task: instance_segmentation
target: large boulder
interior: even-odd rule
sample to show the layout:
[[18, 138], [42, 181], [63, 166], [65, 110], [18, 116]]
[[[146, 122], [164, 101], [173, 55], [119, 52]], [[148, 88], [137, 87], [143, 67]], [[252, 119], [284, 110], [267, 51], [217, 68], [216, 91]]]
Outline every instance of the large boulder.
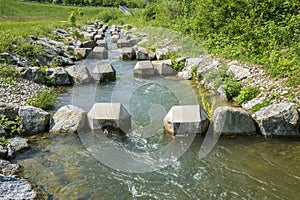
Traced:
[[54, 85], [69, 85], [71, 84], [68, 73], [66, 71], [63, 67], [58, 67], [54, 68], [48, 68], [46, 69], [46, 73], [47, 77], [51, 80]]
[[74, 54], [77, 59], [80, 60], [81, 60], [87, 57], [87, 56], [92, 50], [92, 48], [75, 48], [74, 50]]
[[37, 196], [36, 192], [33, 190], [32, 189], [30, 183], [26, 180], [8, 176], [4, 176], [0, 175], [0, 199], [21, 199], [32, 200], [36, 198]]
[[18, 175], [18, 174], [21, 170], [21, 169], [20, 165], [16, 164], [13, 164], [8, 161], [4, 160], [0, 160], [0, 174], [7, 176], [14, 176]]
[[82, 109], [72, 105], [67, 105], [62, 107], [54, 114], [53, 118], [54, 124], [53, 126], [50, 130], [50, 132], [61, 133], [74, 133], [78, 131], [82, 126], [86, 119], [86, 112]]
[[70, 66], [72, 67], [68, 67], [66, 70], [72, 79], [75, 84], [86, 84], [90, 82], [91, 80], [91, 76], [89, 71], [87, 67], [85, 66]]
[[20, 124], [20, 130], [21, 134], [25, 135], [29, 135], [43, 133], [47, 131], [48, 131], [50, 119], [50, 114], [39, 108], [38, 108], [31, 106], [21, 106], [19, 110]]
[[116, 80], [116, 71], [112, 65], [110, 64], [98, 64], [100, 65], [96, 65], [92, 73], [92, 76], [95, 81], [99, 83], [101, 82], [105, 82], [114, 81]]
[[197, 105], [186, 105], [182, 106], [173, 106], [169, 111], [165, 117], [164, 120], [164, 127], [165, 131], [173, 135], [178, 135], [176, 136], [191, 134], [197, 134], [197, 133], [201, 134], [206, 133], [207, 129], [208, 131], [209, 121], [208, 116], [202, 108], [201, 106]]
[[255, 123], [250, 114], [249, 114], [244, 110], [241, 108], [235, 108], [226, 106], [224, 107], [220, 107], [215, 110], [213, 116], [214, 126], [214, 132], [217, 134], [227, 135], [230, 134], [252, 134], [256, 133], [256, 128]]
[[300, 121], [296, 106], [294, 104], [290, 103], [278, 103], [280, 104], [275, 104], [265, 107], [258, 111], [254, 113], [254, 115], [255, 119], [259, 126], [260, 130], [262, 134], [267, 136], [271, 135], [282, 136], [299, 136], [299, 125]]
[[91, 129], [102, 129], [104, 132], [104, 129], [111, 130], [118, 130], [122, 132], [128, 132], [131, 128], [131, 117], [130, 115], [123, 105], [119, 103], [95, 103], [88, 113], [87, 115], [89, 123]]
[[157, 60], [161, 60], [164, 59], [164, 55], [165, 56], [171, 51], [167, 48], [158, 48], [158, 50], [157, 48], [155, 52]]
[[244, 67], [243, 67], [236, 65], [231, 65], [228, 67], [228, 71], [232, 72], [234, 76], [236, 79], [237, 80], [239, 81], [246, 78], [250, 75], [250, 70]]
[[138, 78], [145, 78], [152, 77], [156, 75], [155, 70], [151, 62], [151, 61], [146, 60], [148, 61], [141, 61], [137, 62], [134, 68], [134, 76]]
[[135, 50], [133, 48], [127, 47], [126, 48], [122, 48], [120, 52], [120, 59], [123, 60], [131, 60], [135, 59], [136, 55], [135, 54]]
[[13, 138], [9, 138], [6, 145], [7, 151], [8, 158], [9, 157], [15, 157], [17, 154], [22, 152], [30, 148], [30, 147], [27, 142], [28, 142], [28, 139], [17, 137]]
[[15, 120], [18, 115], [19, 107], [17, 104], [6, 103], [0, 102], [0, 117], [3, 116], [4, 116], [9, 120]]

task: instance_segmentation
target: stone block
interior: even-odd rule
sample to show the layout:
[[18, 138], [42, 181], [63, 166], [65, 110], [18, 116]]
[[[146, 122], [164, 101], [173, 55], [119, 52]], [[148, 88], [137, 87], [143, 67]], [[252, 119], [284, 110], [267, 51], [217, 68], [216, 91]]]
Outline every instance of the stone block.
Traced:
[[91, 53], [86, 57], [89, 59], [108, 59], [108, 50], [107, 52], [106, 48], [102, 47], [95, 47]]
[[137, 62], [134, 68], [134, 76], [138, 78], [144, 78], [156, 76], [156, 74], [153, 66], [151, 62], [152, 61], [140, 61], [138, 62]]
[[177, 74], [176, 69], [175, 71], [172, 67], [172, 62], [169, 58], [169, 60], [157, 61], [152, 61], [152, 65], [153, 65], [155, 70], [157, 74], [164, 76], [175, 76]]
[[95, 103], [88, 113], [87, 115], [89, 124], [91, 129], [95, 130], [96, 129], [102, 129], [103, 131], [108, 130], [118, 130], [122, 132], [128, 132], [131, 128], [131, 117], [130, 115], [123, 105], [119, 103]]
[[179, 136], [183, 136], [189, 134], [195, 134], [199, 133], [201, 134], [206, 133], [207, 130], [209, 125], [209, 121], [208, 116], [202, 108], [198, 105], [184, 105], [182, 106], [173, 106], [167, 114], [165, 118], [164, 119], [164, 127], [165, 131], [173, 135]]
[[94, 69], [92, 73], [92, 75], [93, 79], [97, 82], [104, 82], [115, 81], [116, 79], [116, 72], [112, 65], [110, 64], [100, 64], [102, 65], [97, 65]]
[[134, 49], [129, 47], [124, 47], [126, 48], [122, 48], [120, 54], [120, 59], [123, 60], [131, 60], [135, 59], [135, 51]]

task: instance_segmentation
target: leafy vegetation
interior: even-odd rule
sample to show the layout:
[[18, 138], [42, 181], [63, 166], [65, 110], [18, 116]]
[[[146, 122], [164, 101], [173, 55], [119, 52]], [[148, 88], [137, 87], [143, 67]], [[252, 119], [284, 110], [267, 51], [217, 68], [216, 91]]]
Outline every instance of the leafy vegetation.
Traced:
[[27, 100], [27, 104], [30, 105], [41, 108], [45, 110], [46, 110], [54, 106], [56, 102], [57, 95], [56, 94], [53, 90], [54, 89], [50, 89], [48, 90], [44, 90], [41, 94], [32, 97]]
[[228, 100], [232, 100], [232, 98], [237, 96], [239, 95], [242, 88], [242, 83], [238, 81], [232, 76], [227, 76], [229, 77], [226, 77], [222, 86], [220, 86], [224, 89], [226, 96]]
[[265, 99], [264, 99], [262, 103], [257, 104], [250, 110], [253, 112], [254, 112], [258, 111], [264, 107], [266, 107], [270, 105], [271, 103], [269, 100]]
[[244, 89], [243, 87], [240, 93], [237, 97], [236, 102], [237, 100], [237, 103], [241, 104], [247, 101], [249, 101], [256, 97], [259, 93], [260, 92], [259, 88], [255, 87], [245, 87]]

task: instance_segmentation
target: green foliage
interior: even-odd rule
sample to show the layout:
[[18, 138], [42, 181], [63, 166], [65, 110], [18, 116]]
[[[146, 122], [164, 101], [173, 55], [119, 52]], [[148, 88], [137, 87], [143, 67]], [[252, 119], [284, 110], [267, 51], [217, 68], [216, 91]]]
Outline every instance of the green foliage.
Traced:
[[226, 94], [226, 96], [228, 100], [232, 100], [232, 98], [238, 96], [240, 92], [242, 87], [242, 83], [237, 81], [234, 77], [227, 77], [226, 79], [225, 77], [224, 85], [223, 83], [222, 87], [224, 90]]
[[258, 111], [264, 107], [266, 107], [272, 104], [271, 103], [269, 100], [265, 99], [264, 99], [262, 103], [258, 104], [257, 104], [250, 110], [253, 112], [254, 112]]
[[72, 11], [69, 16], [68, 19], [68, 20], [70, 24], [70, 25], [75, 26], [76, 26], [76, 19], [77, 21], [76, 16], [76, 12], [74, 11]]
[[0, 145], [2, 146], [6, 146], [6, 145], [8, 141], [8, 139], [7, 138], [3, 136], [4, 137], [0, 137]]
[[30, 105], [41, 108], [45, 110], [46, 110], [54, 106], [56, 102], [57, 95], [56, 94], [53, 90], [54, 89], [50, 89], [48, 90], [44, 90], [41, 94], [32, 97], [27, 100], [27, 104]]
[[169, 52], [161, 58], [164, 60], [171, 59], [172, 63], [172, 68], [174, 68], [177, 72], [181, 72], [185, 66], [185, 61], [181, 60], [183, 61], [177, 61], [175, 60], [181, 56], [179, 55], [174, 52]]
[[0, 76], [3, 82], [4, 81], [6, 83], [11, 85], [15, 83], [17, 79], [18, 75], [18, 73], [13, 66], [9, 65], [5, 63], [1, 63], [3, 64], [0, 64]]
[[243, 87], [236, 99], [237, 103], [241, 104], [247, 101], [249, 101], [256, 97], [259, 93], [260, 92], [259, 88], [255, 87], [245, 87], [244, 89]]
[[191, 75], [193, 80], [197, 80], [198, 78], [197, 71], [197, 67], [196, 66], [192, 66], [190, 71], [190, 75]]
[[10, 130], [10, 137], [14, 137], [12, 136], [19, 134], [20, 132], [20, 117], [15, 117], [17, 118], [13, 121], [9, 121], [7, 117], [6, 116], [2, 116], [0, 119], [0, 125], [4, 127], [6, 129]]
[[208, 84], [210, 83], [214, 89], [217, 89], [222, 85], [226, 78], [228, 78], [228, 77], [233, 75], [229, 74], [228, 74], [227, 70], [227, 66], [224, 65], [216, 69], [214, 69], [208, 72], [204, 77], [204, 82]]

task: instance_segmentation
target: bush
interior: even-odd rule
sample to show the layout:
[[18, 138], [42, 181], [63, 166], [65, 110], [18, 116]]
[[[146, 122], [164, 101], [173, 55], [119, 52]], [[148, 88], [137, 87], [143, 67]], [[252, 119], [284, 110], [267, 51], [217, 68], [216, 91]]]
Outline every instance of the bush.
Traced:
[[237, 100], [237, 103], [241, 104], [247, 101], [249, 101], [256, 97], [259, 93], [260, 92], [259, 88], [255, 87], [245, 87], [244, 89], [243, 87], [240, 93], [237, 97], [236, 102]]
[[54, 89], [48, 89], [50, 90], [45, 90], [40, 94], [36, 96], [32, 97], [27, 100], [27, 104], [30, 105], [46, 110], [54, 106], [56, 102], [57, 95], [56, 94], [53, 90]]
[[223, 85], [222, 86], [223, 90], [224, 89], [226, 96], [228, 100], [232, 100], [232, 98], [238, 96], [240, 93], [242, 87], [242, 83], [238, 82], [234, 77], [227, 77], [225, 80]]
[[69, 23], [73, 26], [76, 26], [76, 12], [74, 11], [72, 11], [69, 16], [68, 19]]

